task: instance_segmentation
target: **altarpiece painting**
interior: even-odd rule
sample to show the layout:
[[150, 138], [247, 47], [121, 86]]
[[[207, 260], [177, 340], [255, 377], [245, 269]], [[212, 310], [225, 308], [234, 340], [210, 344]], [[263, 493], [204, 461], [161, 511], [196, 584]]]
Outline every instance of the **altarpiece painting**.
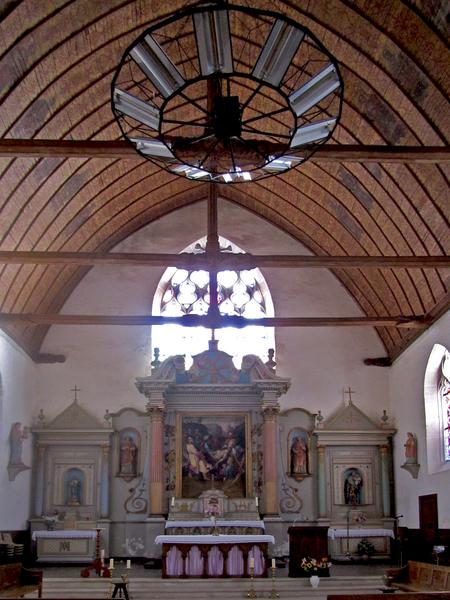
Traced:
[[235, 498], [246, 497], [251, 489], [251, 459], [249, 421], [248, 414], [243, 413], [213, 414], [177, 414], [177, 495], [184, 498], [196, 498], [203, 492], [212, 488], [223, 491], [227, 496]]

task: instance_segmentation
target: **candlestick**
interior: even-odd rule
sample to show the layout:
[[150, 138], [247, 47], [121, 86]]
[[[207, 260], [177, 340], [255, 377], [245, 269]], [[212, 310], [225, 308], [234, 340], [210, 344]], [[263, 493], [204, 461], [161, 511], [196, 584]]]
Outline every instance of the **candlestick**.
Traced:
[[110, 558], [109, 563], [109, 569], [114, 569], [114, 559], [112, 558]]
[[103, 549], [101, 549], [100, 553], [100, 557], [103, 561], [105, 557], [105, 550]]
[[252, 600], [257, 598], [257, 594], [254, 588], [254, 557], [249, 557], [249, 567], [251, 582], [250, 589], [248, 593], [247, 591], [247, 598], [253, 599]]
[[131, 561], [129, 558], [126, 562], [126, 569], [131, 569]]
[[271, 591], [268, 597], [271, 599], [275, 599], [279, 598], [279, 595], [276, 590], [275, 583], [276, 563], [274, 558], [272, 558], [272, 565], [271, 569], [272, 573], [272, 584]]
[[259, 500], [257, 495], [255, 498], [255, 504], [258, 509], [259, 504]]
[[174, 507], [175, 505], [175, 497], [172, 497], [171, 500], [171, 507]]

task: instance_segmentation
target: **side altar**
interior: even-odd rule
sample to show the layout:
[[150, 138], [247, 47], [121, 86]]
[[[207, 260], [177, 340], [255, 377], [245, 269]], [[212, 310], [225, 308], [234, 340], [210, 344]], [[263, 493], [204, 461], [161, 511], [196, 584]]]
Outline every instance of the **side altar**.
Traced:
[[[156, 558], [163, 556], [163, 572], [168, 576], [245, 576], [253, 560], [256, 575], [265, 575], [269, 543], [274, 543], [274, 537], [266, 535], [260, 515], [279, 517], [277, 460], [279, 397], [287, 391], [291, 381], [276, 376], [272, 369], [254, 355], [244, 356], [240, 370], [235, 367], [231, 356], [218, 350], [216, 341], [211, 341], [208, 350], [194, 357], [192, 367], [186, 371], [183, 356], [170, 357], [155, 368], [150, 376], [136, 379], [137, 389], [147, 397], [146, 411], [150, 418], [150, 447], [148, 473], [149, 507], [147, 545], [148, 556]], [[152, 544], [150, 529], [154, 535]]]

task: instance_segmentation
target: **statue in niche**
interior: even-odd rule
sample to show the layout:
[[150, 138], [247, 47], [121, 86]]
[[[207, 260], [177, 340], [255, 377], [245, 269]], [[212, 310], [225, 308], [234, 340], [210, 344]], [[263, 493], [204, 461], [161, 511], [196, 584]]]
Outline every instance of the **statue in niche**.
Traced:
[[345, 471], [344, 476], [344, 494], [345, 504], [354, 506], [362, 504], [362, 498], [363, 478], [359, 470], [355, 468], [350, 468]]
[[139, 443], [139, 433], [133, 429], [123, 429], [119, 435], [119, 476], [127, 478], [132, 478], [138, 476], [138, 465]]
[[84, 474], [80, 469], [72, 468], [67, 471], [65, 475], [65, 504], [71, 506], [80, 506], [83, 502], [84, 478]]
[[288, 446], [289, 458], [288, 475], [293, 478], [300, 481], [305, 477], [309, 475], [309, 456], [308, 443], [309, 439], [308, 432], [301, 428], [296, 428], [291, 430], [288, 437]]

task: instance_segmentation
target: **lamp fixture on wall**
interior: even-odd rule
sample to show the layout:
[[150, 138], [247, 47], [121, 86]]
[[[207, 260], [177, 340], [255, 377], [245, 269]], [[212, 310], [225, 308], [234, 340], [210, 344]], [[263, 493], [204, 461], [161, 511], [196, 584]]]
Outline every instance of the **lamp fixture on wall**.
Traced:
[[284, 172], [305, 162], [319, 146], [330, 138], [340, 118], [343, 84], [336, 60], [309, 30], [281, 13], [233, 5], [220, 1], [202, 3], [174, 13], [169, 17], [152, 24], [125, 52], [112, 81], [112, 109], [124, 137], [132, 143], [140, 154], [170, 172], [193, 180], [232, 183], [249, 181]]

